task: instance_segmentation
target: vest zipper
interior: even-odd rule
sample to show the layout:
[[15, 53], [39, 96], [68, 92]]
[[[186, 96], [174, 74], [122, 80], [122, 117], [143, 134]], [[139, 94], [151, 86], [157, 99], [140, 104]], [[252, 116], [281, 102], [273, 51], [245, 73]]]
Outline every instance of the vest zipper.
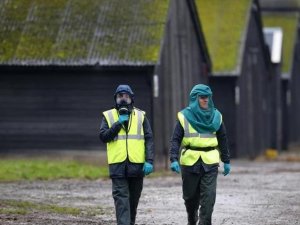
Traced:
[[131, 118], [129, 114], [129, 119], [127, 127], [127, 129], [125, 129], [126, 137], [126, 147], [127, 157], [127, 161], [129, 161], [128, 145], [128, 133], [130, 129], [131, 125]]
[[128, 148], [128, 131], [126, 131], [126, 149], [127, 155], [127, 159], [129, 159]]

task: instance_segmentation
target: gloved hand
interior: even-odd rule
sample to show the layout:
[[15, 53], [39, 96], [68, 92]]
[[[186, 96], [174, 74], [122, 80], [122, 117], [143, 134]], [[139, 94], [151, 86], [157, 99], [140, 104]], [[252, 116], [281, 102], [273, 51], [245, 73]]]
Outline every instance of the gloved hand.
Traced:
[[224, 173], [223, 171], [224, 176], [228, 175], [230, 173], [231, 167], [229, 163], [224, 163]]
[[153, 172], [153, 165], [151, 163], [145, 162], [143, 168], [144, 174], [147, 175], [148, 175]]
[[129, 120], [129, 115], [127, 114], [121, 114], [123, 115], [119, 115], [119, 117], [118, 121], [122, 124], [124, 124], [124, 122]]
[[171, 170], [177, 173], [180, 173], [180, 167], [178, 161], [175, 161], [171, 163], [170, 168]]

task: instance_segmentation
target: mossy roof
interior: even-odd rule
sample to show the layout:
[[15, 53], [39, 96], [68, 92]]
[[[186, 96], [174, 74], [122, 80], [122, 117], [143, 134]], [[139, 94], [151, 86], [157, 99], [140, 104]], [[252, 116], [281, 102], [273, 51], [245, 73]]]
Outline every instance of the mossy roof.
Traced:
[[158, 61], [170, 0], [56, 0], [5, 0], [0, 2], [0, 65], [92, 65], [96, 64], [105, 65], [135, 65], [154, 64]]
[[283, 32], [283, 36], [282, 57], [282, 71], [285, 73], [289, 72], [291, 69], [293, 58], [293, 52], [295, 44], [297, 32], [297, 29], [299, 14], [295, 12], [281, 12], [273, 13], [269, 12], [263, 14], [263, 26], [266, 27], [278, 27], [282, 28]]
[[213, 73], [222, 72], [220, 73], [232, 72], [236, 71], [238, 66], [241, 49], [243, 45], [243, 39], [247, 24], [247, 20], [249, 12], [249, 7], [251, 6], [252, 0], [196, 0], [197, 10], [199, 15], [209, 54], [211, 58], [213, 66], [212, 69]]

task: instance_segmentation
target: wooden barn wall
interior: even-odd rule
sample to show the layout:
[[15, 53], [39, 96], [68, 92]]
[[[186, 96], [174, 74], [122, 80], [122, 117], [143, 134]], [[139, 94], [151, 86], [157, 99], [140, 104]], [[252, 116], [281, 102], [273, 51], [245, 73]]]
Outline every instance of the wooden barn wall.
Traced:
[[277, 140], [277, 135], [278, 131], [277, 126], [278, 128], [278, 123], [277, 119], [278, 109], [277, 104], [278, 106], [278, 100], [277, 100], [279, 92], [277, 91], [280, 87], [280, 78], [281, 74], [279, 65], [278, 64], [274, 64], [272, 68], [273, 74], [269, 84], [269, 94], [270, 98], [268, 99], [269, 105], [270, 110], [267, 118], [268, 118], [270, 122], [269, 127], [269, 131], [270, 135], [269, 140], [269, 148], [274, 149], [276, 149], [279, 142]]
[[101, 114], [102, 111], [114, 106], [113, 94], [118, 84], [122, 84], [127, 83], [131, 86], [136, 96], [135, 100], [136, 106], [146, 110], [148, 117], [152, 122], [152, 106], [151, 79], [150, 72], [144, 68], [134, 69], [123, 68], [115, 69], [73, 69], [34, 68], [24, 67], [21, 69], [1, 69], [0, 76], [0, 150], [5, 151], [15, 149], [103, 149], [104, 145], [100, 141], [98, 137]]
[[159, 69], [159, 96], [156, 100], [157, 115], [159, 115], [155, 123], [156, 127], [155, 134], [160, 137], [156, 141], [157, 146], [162, 147], [163, 155], [168, 156], [169, 141], [177, 118], [177, 112], [187, 106], [190, 91], [195, 84], [202, 83], [207, 83], [207, 79], [203, 74], [204, 69], [202, 64], [203, 60], [201, 55], [201, 51], [198, 39], [192, 19], [188, 8], [187, 1], [175, 0], [171, 2], [168, 21], [166, 27], [164, 43]]
[[209, 84], [213, 92], [213, 99], [215, 107], [222, 113], [224, 123], [226, 128], [228, 140], [230, 151], [231, 156], [235, 158], [237, 156], [236, 141], [236, 105], [235, 98], [236, 77], [225, 77], [209, 77]]
[[268, 90], [267, 105], [267, 112], [268, 112], [266, 120], [268, 129], [267, 136], [268, 144], [267, 148], [276, 149], [281, 151], [283, 147], [283, 132], [288, 126], [282, 123], [283, 113], [283, 109], [285, 102], [284, 96], [287, 95], [286, 90], [283, 86], [283, 83], [281, 79], [281, 64], [273, 64], [272, 62], [271, 71], [267, 85], [264, 87]]
[[289, 81], [288, 79], [285, 79], [281, 80], [281, 102], [282, 108], [281, 119], [282, 123], [281, 132], [282, 133], [281, 140], [281, 150], [286, 150], [288, 149], [289, 137], [289, 125], [290, 127], [289, 121], [290, 119], [288, 115], [289, 115], [289, 105], [288, 101], [289, 85]]
[[291, 89], [291, 97], [290, 112], [289, 116], [290, 120], [289, 135], [289, 141], [291, 145], [300, 144], [300, 134], [299, 130], [300, 124], [300, 75], [300, 44], [299, 40], [300, 36], [300, 29], [298, 29], [297, 41], [295, 46], [293, 64], [291, 79], [290, 87]]
[[270, 77], [269, 72], [263, 52], [264, 47], [259, 35], [260, 32], [255, 19], [252, 14], [250, 21], [248, 32], [246, 40], [245, 52], [244, 52], [242, 69], [238, 84], [240, 92], [240, 100], [237, 111], [237, 157], [255, 157], [264, 151], [269, 146], [268, 139], [268, 127], [269, 123], [267, 119], [269, 106], [268, 108], [268, 93], [269, 89], [268, 84]]

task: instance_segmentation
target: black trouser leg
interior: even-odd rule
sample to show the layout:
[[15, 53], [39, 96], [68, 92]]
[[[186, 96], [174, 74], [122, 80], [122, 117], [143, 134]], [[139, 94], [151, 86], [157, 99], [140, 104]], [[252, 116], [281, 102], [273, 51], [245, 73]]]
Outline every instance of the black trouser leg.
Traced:
[[182, 171], [182, 177], [183, 187], [182, 185], [183, 191], [183, 198], [185, 202], [186, 209], [188, 218], [188, 224], [191, 225], [196, 225], [196, 224], [198, 220], [198, 213], [200, 197], [200, 178], [201, 178], [200, 174], [196, 174], [187, 172], [183, 170]]
[[213, 211], [216, 198], [216, 194], [217, 178], [218, 170], [216, 169], [205, 173], [201, 179], [200, 186], [200, 206], [201, 204], [200, 211], [200, 216], [199, 225], [211, 225]]
[[115, 207], [116, 213], [117, 225], [130, 225], [130, 212], [129, 193], [128, 183], [127, 179], [123, 178], [115, 178], [113, 179], [112, 180], [112, 193], [114, 200]]
[[137, 211], [137, 209], [139, 201], [143, 187], [143, 179], [142, 177], [140, 178], [128, 178], [129, 184], [130, 205], [130, 212], [131, 220], [130, 225], [134, 225], [135, 223]]

